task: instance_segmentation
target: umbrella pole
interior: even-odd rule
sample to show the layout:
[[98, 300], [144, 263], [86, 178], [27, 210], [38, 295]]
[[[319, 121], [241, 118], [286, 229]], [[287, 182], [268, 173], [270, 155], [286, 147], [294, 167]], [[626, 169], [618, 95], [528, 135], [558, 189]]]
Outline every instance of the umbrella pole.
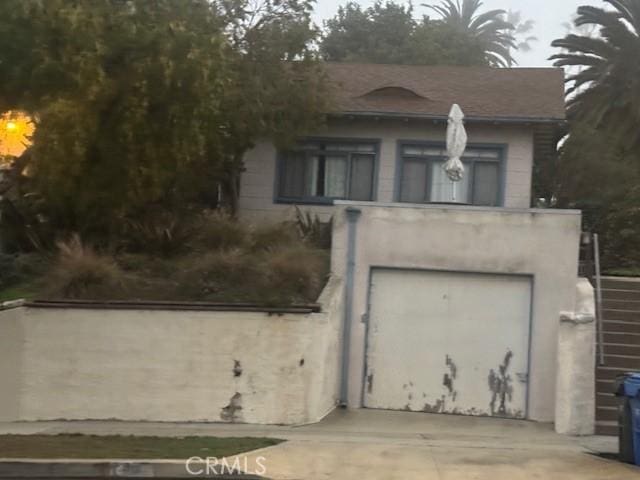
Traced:
[[457, 182], [453, 181], [452, 198], [453, 196], [452, 200], [454, 203], [458, 200], [456, 199], [457, 195]]

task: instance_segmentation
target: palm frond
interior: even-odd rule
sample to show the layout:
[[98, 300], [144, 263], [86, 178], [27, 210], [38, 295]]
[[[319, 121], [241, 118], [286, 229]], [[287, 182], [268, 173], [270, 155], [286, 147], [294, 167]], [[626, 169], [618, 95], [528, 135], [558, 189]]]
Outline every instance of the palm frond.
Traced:
[[602, 57], [609, 57], [615, 53], [615, 48], [605, 40], [600, 38], [594, 38], [585, 36], [581, 36], [573, 34], [569, 34], [565, 38], [556, 40], [551, 43], [553, 47], [565, 49], [571, 52], [578, 52], [596, 55]]
[[443, 22], [461, 29], [480, 42], [484, 49], [488, 64], [496, 66], [505, 66], [515, 63], [510, 51], [518, 49], [518, 44], [513, 34], [516, 27], [506, 19], [507, 11], [496, 9], [481, 13], [479, 11], [483, 5], [482, 0], [441, 0], [440, 5], [424, 5], [438, 14]]
[[619, 13], [606, 10], [602, 8], [590, 6], [580, 6], [577, 11], [578, 13], [573, 23], [578, 27], [590, 24], [596, 25], [604, 27], [614, 25], [619, 22]]
[[[494, 67], [505, 68], [509, 66], [509, 64], [507, 60], [501, 56], [492, 52], [487, 51], [485, 54], [490, 65]], [[516, 63], [515, 60], [511, 59], [511, 63]]]
[[598, 66], [606, 63], [604, 59], [597, 57], [589, 55], [573, 54], [558, 54], [551, 57], [550, 56], [550, 60], [556, 60], [553, 65], [557, 67], [572, 66]]
[[619, 12], [622, 17], [632, 25], [637, 33], [640, 29], [640, 2], [632, 0], [603, 0], [611, 5]]
[[483, 4], [480, 0], [463, 0], [461, 8], [458, 1], [458, 9], [460, 12], [460, 16], [463, 21], [465, 25], [470, 25], [477, 11], [481, 8]]
[[570, 74], [566, 80], [569, 86], [566, 92], [569, 116], [589, 123], [598, 128], [606, 129], [630, 145], [640, 146], [640, 27], [640, 0], [603, 0], [614, 9], [606, 10], [601, 8], [589, 6], [580, 7], [574, 23], [577, 27], [586, 26], [595, 27], [599, 33], [598, 37], [572, 34], [553, 42], [552, 46], [565, 50], [551, 57], [557, 67], [583, 67], [576, 73]]
[[493, 10], [488, 12], [481, 14], [471, 19], [469, 26], [470, 30], [475, 30], [488, 23], [499, 25], [501, 29], [508, 29], [513, 30], [514, 26], [503, 18], [506, 12], [503, 10]]

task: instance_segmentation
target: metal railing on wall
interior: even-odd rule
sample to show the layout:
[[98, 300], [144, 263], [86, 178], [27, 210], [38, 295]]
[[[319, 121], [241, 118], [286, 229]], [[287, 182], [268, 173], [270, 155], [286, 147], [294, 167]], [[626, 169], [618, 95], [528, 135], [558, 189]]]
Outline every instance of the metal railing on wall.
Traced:
[[583, 232], [581, 239], [580, 252], [579, 275], [588, 279], [594, 287], [596, 304], [597, 332], [598, 362], [600, 366], [605, 365], [604, 336], [603, 313], [602, 280], [600, 258], [600, 244], [598, 235], [590, 232]]

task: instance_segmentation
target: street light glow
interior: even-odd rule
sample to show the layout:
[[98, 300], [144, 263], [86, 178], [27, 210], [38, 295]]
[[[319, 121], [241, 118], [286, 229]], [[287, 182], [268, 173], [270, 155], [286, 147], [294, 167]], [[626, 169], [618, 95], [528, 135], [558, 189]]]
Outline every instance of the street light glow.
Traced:
[[10, 111], [0, 115], [0, 157], [20, 157], [32, 143], [32, 138], [35, 128], [32, 118], [24, 112], [16, 111]]

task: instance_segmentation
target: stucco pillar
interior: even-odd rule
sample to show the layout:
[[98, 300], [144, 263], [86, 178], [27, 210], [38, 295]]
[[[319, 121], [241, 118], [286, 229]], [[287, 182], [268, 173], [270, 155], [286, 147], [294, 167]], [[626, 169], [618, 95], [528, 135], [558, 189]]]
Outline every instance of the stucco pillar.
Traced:
[[595, 434], [595, 345], [596, 337], [595, 304], [593, 286], [585, 279], [579, 279], [577, 285], [576, 306], [574, 312], [564, 312], [560, 314], [557, 367], [555, 421], [556, 432], [560, 434], [578, 436]]

